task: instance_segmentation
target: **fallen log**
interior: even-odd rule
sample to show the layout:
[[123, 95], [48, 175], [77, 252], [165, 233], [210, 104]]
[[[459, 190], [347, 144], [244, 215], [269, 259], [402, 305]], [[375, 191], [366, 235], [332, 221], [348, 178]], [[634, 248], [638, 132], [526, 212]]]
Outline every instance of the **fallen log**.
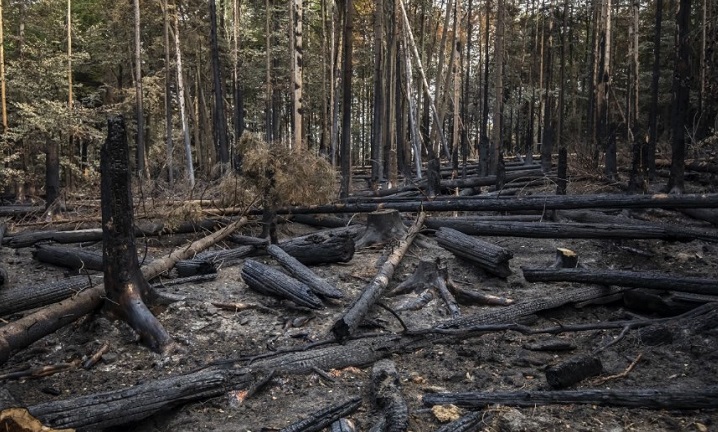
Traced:
[[481, 430], [479, 426], [481, 424], [487, 424], [486, 419], [489, 414], [479, 411], [474, 411], [462, 416], [458, 419], [439, 428], [436, 432], [471, 432]]
[[34, 206], [12, 205], [6, 206], [0, 206], [0, 217], [8, 217], [13, 218], [22, 217], [31, 214], [40, 214], [44, 212], [45, 208], [44, 206]]
[[344, 231], [337, 233], [330, 230], [324, 232], [322, 231], [280, 242], [278, 246], [303, 264], [310, 265], [329, 263], [346, 262], [350, 261], [353, 257], [355, 249], [355, 243], [352, 235], [350, 231]]
[[356, 432], [356, 429], [353, 423], [349, 420], [345, 418], [340, 418], [331, 424], [330, 432]]
[[318, 276], [310, 269], [276, 245], [269, 245], [267, 249], [268, 254], [274, 258], [277, 262], [295, 278], [305, 284], [314, 292], [323, 296], [331, 298], [341, 298], [344, 296], [342, 292]]
[[280, 430], [280, 432], [318, 432], [329, 426], [335, 421], [342, 417], [349, 415], [357, 410], [361, 405], [361, 398], [353, 398], [346, 401], [326, 407], [318, 411], [311, 413], [305, 418], [295, 423]]
[[361, 295], [356, 299], [343, 315], [334, 324], [331, 331], [338, 340], [344, 340], [351, 336], [370, 309], [381, 296], [386, 288], [393, 274], [396, 267], [399, 263], [423, 225], [426, 215], [422, 212], [408, 231], [406, 235], [388, 258], [370, 284], [363, 290]]
[[[337, 204], [289, 207], [278, 208], [276, 213], [281, 214], [351, 213], [372, 212], [384, 209], [395, 209], [401, 212], [436, 211], [487, 211], [550, 210], [592, 208], [713, 208], [718, 207], [718, 194], [689, 194], [621, 195], [602, 194], [598, 195], [554, 195], [500, 198], [474, 198], [466, 199], [456, 198], [441, 200], [422, 200], [403, 202]], [[262, 210], [252, 210], [249, 214], [258, 214]]]
[[182, 260], [176, 263], [175, 267], [180, 277], [186, 277], [201, 274], [207, 274], [216, 273], [218, 268], [224, 265], [228, 265], [233, 264], [255, 252], [256, 248], [252, 246], [242, 246], [237, 248], [212, 251], [205, 251], [198, 254], [194, 257], [186, 260]]
[[0, 291], [0, 317], [12, 313], [17, 313], [57, 302], [79, 293], [89, 288], [95, 287], [103, 284], [103, 278], [99, 276], [90, 277], [83, 275], [62, 279], [38, 285], [34, 283], [10, 288]]
[[324, 307], [322, 301], [314, 295], [307, 285], [269, 266], [265, 265], [253, 260], [246, 260], [242, 269], [241, 274], [244, 281], [250, 288], [263, 294], [267, 294], [291, 300], [298, 305], [307, 307], [313, 309], [320, 309]]
[[292, 222], [300, 223], [311, 226], [325, 228], [339, 228], [348, 226], [350, 224], [350, 220], [348, 220], [334, 216], [328, 215], [294, 215], [291, 219]]
[[453, 404], [468, 409], [480, 409], [493, 404], [526, 407], [532, 407], [540, 405], [563, 404], [583, 404], [650, 409], [665, 409], [669, 410], [688, 409], [688, 410], [718, 408], [718, 386], [710, 386], [705, 388], [673, 389], [653, 389], [565, 390], [543, 391], [487, 392], [446, 393], [425, 394], [422, 399], [426, 406]]
[[627, 287], [656, 289], [712, 295], [718, 295], [718, 280], [714, 279], [682, 276], [653, 272], [644, 272], [609, 270], [569, 269], [548, 269], [522, 268], [524, 278], [529, 282], [570, 282], [591, 284], [614, 285]]
[[102, 254], [91, 251], [75, 248], [47, 245], [36, 245], [36, 249], [32, 253], [34, 258], [41, 262], [55, 265], [75, 270], [102, 270]]
[[509, 266], [509, 261], [513, 256], [511, 251], [476, 238], [472, 237], [450, 228], [440, 228], [435, 234], [438, 244], [461, 258], [471, 261], [481, 268], [499, 277], [504, 278], [508, 277], [511, 273]]
[[372, 368], [371, 375], [371, 380], [374, 397], [377, 405], [382, 409], [382, 413], [386, 420], [386, 430], [394, 432], [407, 431], [409, 424], [409, 416], [408, 407], [400, 389], [400, 379], [394, 362], [388, 359], [383, 359], [376, 362]]
[[[72, 298], [66, 299], [10, 323], [0, 328], [0, 365], [6, 362], [13, 351], [26, 347], [32, 343], [72, 322], [100, 306], [105, 298], [104, 285], [99, 285], [77, 293], [68, 293]], [[142, 274], [148, 281], [170, 270], [176, 262], [194, 255], [222, 240], [227, 236], [247, 223], [247, 219], [243, 217], [224, 228], [175, 251], [163, 258], [154, 261], [142, 268]]]
[[646, 224], [628, 224], [574, 223], [491, 221], [473, 221], [469, 222], [447, 218], [431, 218], [427, 223], [427, 227], [433, 229], [448, 227], [469, 235], [498, 236], [504, 236], [534, 238], [613, 239], [657, 239], [669, 241], [691, 241], [695, 239], [712, 242], [718, 242], [718, 230], [712, 230], [668, 225]]

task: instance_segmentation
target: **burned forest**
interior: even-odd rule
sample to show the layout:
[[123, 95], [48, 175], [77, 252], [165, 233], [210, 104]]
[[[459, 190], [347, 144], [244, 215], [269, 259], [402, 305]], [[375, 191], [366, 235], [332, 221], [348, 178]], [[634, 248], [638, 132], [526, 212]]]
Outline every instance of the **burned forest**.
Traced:
[[336, 432], [709, 431], [718, 428], [718, 3], [708, 0], [410, 0], [139, 2], [99, 0], [0, 1], [0, 151], [0, 431], [329, 431]]

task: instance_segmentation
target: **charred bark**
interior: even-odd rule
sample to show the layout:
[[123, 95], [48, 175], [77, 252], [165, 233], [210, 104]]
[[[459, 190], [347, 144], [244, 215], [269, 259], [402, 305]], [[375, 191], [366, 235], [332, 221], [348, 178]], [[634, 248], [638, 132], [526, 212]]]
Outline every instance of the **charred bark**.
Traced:
[[704, 388], [676, 389], [664, 389], [596, 390], [565, 390], [543, 391], [442, 393], [424, 395], [423, 401], [426, 406], [452, 404], [469, 409], [478, 409], [494, 404], [514, 406], [532, 407], [540, 405], [561, 404], [588, 404], [602, 406], [630, 407], [634, 408], [675, 410], [680, 409], [708, 409], [718, 407], [718, 385]]
[[598, 357], [589, 355], [577, 356], [547, 368], [545, 372], [547, 381], [552, 388], [556, 389], [568, 387], [587, 378], [600, 375], [603, 371], [602, 363]]
[[149, 300], [151, 288], [140, 270], [135, 244], [134, 221], [131, 188], [131, 176], [129, 168], [129, 153], [123, 117], [113, 117], [108, 120], [108, 136], [101, 150], [101, 179], [103, 242], [103, 254], [105, 290], [110, 301], [105, 304], [107, 309], [127, 322], [140, 336], [143, 343], [154, 351], [163, 352], [172, 344], [172, 339], [167, 332], [146, 306], [145, 302]]
[[102, 270], [103, 266], [102, 255], [94, 252], [77, 248], [71, 248], [58, 246], [42, 245], [37, 245], [33, 253], [33, 257], [38, 261], [72, 269], [73, 270]]
[[341, 262], [348, 262], [353, 258], [355, 247], [355, 242], [350, 234], [345, 233], [323, 232], [318, 232], [284, 241], [278, 244], [279, 247], [305, 265], [310, 265]]
[[442, 219], [432, 218], [427, 223], [427, 227], [435, 229], [449, 227], [468, 235], [491, 236], [504, 236], [534, 238], [577, 238], [600, 239], [657, 239], [671, 241], [689, 241], [697, 239], [712, 242], [718, 242], [718, 231], [712, 230], [667, 225], [647, 224], [626, 224], [571, 223], [491, 221], [467, 222], [458, 219], [446, 218]]
[[346, 401], [323, 408], [313, 413], [309, 413], [307, 417], [300, 421], [281, 429], [280, 432], [318, 432], [329, 426], [335, 421], [342, 417], [350, 415], [358, 409], [361, 405], [361, 398], [353, 398]]
[[102, 285], [102, 277], [90, 277], [82, 275], [59, 280], [40, 285], [36, 284], [32, 284], [9, 288], [0, 291], [0, 316], [16, 313], [61, 301], [94, 286]]
[[407, 230], [398, 211], [394, 210], [384, 210], [367, 214], [367, 223], [365, 231], [356, 241], [355, 247], [360, 248], [373, 245], [379, 243], [384, 243], [397, 240], [401, 238], [405, 235]]
[[383, 293], [387, 286], [393, 274], [396, 267], [399, 263], [423, 225], [425, 218], [424, 213], [420, 213], [416, 221], [409, 230], [404, 238], [394, 250], [383, 265], [378, 273], [369, 285], [363, 290], [361, 295], [356, 299], [339, 320], [334, 323], [332, 330], [335, 337], [339, 340], [344, 340], [352, 335], [371, 308]]
[[460, 257], [476, 264], [476, 265], [490, 273], [502, 278], [508, 277], [511, 273], [508, 262], [513, 256], [512, 252], [503, 248], [473, 237], [472, 237], [450, 228], [440, 228], [436, 233], [436, 238], [439, 245]]
[[592, 208], [624, 208], [628, 209], [651, 208], [718, 208], [718, 194], [695, 194], [673, 195], [664, 194], [632, 196], [603, 194], [601, 195], [573, 195], [561, 196], [555, 195], [520, 197], [501, 199], [484, 199], [480, 198], [436, 200], [437, 201], [422, 200], [403, 202], [341, 204], [321, 205], [302, 207], [288, 207], [276, 209], [278, 214], [345, 213], [371, 212], [383, 209], [395, 209], [403, 212], [434, 211], [508, 211], [531, 210], [550, 210]]
[[384, 359], [375, 363], [371, 372], [371, 378], [374, 396], [377, 405], [382, 409], [386, 422], [385, 430], [388, 432], [399, 432], [408, 430], [409, 419], [408, 406], [401, 393], [399, 376], [394, 362], [388, 359]]
[[345, 295], [341, 291], [331, 285], [326, 281], [318, 276], [310, 269], [276, 245], [271, 245], [267, 248], [267, 252], [286, 270], [295, 278], [309, 287], [313, 292], [329, 298], [341, 298]]
[[628, 287], [658, 289], [712, 295], [718, 295], [718, 280], [713, 279], [684, 276], [679, 276], [654, 272], [643, 272], [608, 270], [569, 269], [536, 269], [522, 268], [525, 279], [529, 282], [571, 282], [592, 284], [613, 285]]
[[321, 300], [313, 294], [307, 285], [273, 268], [252, 260], [246, 260], [241, 273], [243, 279], [250, 288], [263, 294], [267, 294], [291, 300], [298, 305], [307, 307], [313, 309], [322, 309], [324, 306]]

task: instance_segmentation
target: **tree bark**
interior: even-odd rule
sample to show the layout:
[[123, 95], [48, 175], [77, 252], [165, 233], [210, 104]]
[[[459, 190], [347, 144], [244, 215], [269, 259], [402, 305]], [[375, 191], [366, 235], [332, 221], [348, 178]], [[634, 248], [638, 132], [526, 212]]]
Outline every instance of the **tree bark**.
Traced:
[[322, 309], [324, 306], [321, 300], [313, 294], [307, 285], [271, 267], [252, 260], [246, 260], [241, 273], [244, 282], [252, 289], [262, 294], [267, 294], [291, 300], [298, 305], [314, 309]]
[[351, 234], [341, 233], [337, 233], [330, 231], [320, 231], [318, 232], [280, 242], [278, 246], [305, 265], [311, 265], [327, 263], [346, 262], [350, 261], [353, 257], [355, 249], [355, 244]]
[[345, 12], [344, 34], [343, 35], [343, 59], [342, 64], [343, 82], [342, 96], [343, 94], [342, 119], [341, 156], [341, 190], [340, 195], [343, 199], [349, 195], [351, 184], [351, 167], [352, 163], [351, 154], [351, 112], [352, 90], [353, 58], [352, 54], [353, 42], [353, 19], [354, 9], [353, 0], [344, 0]]
[[226, 118], [224, 104], [224, 93], [221, 76], [221, 70], [217, 32], [217, 28], [216, 5], [215, 0], [210, 0], [209, 5], [211, 62], [214, 91], [214, 112], [213, 121], [214, 125], [213, 132], [215, 148], [218, 162], [224, 165], [229, 163], [229, 154]]
[[101, 178], [103, 237], [103, 253], [105, 289], [110, 302], [106, 303], [107, 309], [124, 320], [140, 335], [142, 342], [154, 351], [163, 352], [173, 343], [171, 337], [145, 305], [149, 299], [150, 289], [149, 285], [141, 273], [135, 245], [134, 223], [129, 166], [129, 150], [127, 144], [124, 119], [120, 117], [113, 117], [108, 120], [108, 137], [101, 150]]
[[366, 203], [320, 205], [303, 207], [288, 207], [276, 209], [278, 214], [346, 213], [371, 212], [383, 209], [395, 209], [402, 212], [433, 211], [499, 211], [548, 210], [598, 208], [623, 208], [627, 209], [650, 208], [718, 208], [718, 194], [700, 194], [670, 195], [663, 194], [631, 196], [615, 195], [600, 195], [573, 195], [561, 196], [555, 195], [486, 199], [469, 197], [468, 199], [454, 198], [445, 200]]
[[655, 158], [658, 136], [657, 128], [658, 124], [658, 98], [660, 74], [661, 29], [662, 20], [663, 0], [656, 0], [655, 5], [655, 24], [653, 44], [653, 51], [654, 57], [652, 70], [651, 89], [651, 95], [649, 113], [649, 136], [647, 148], [644, 155], [643, 164], [648, 169], [649, 180], [652, 181], [656, 179], [656, 171]]
[[335, 337], [339, 340], [344, 340], [352, 335], [375, 302], [380, 298], [387, 286], [396, 268], [416, 236], [423, 225], [426, 215], [422, 212], [409, 230], [404, 238], [394, 250], [383, 265], [378, 273], [372, 281], [362, 292], [362, 293], [346, 311], [341, 318], [334, 323], [332, 330]]
[[286, 270], [295, 278], [307, 285], [312, 291], [323, 296], [331, 298], [340, 298], [345, 297], [343, 293], [318, 276], [310, 269], [290, 255], [286, 253], [283, 249], [275, 245], [271, 245], [267, 247], [267, 252]]
[[436, 233], [436, 238], [439, 245], [458, 256], [474, 263], [488, 272], [502, 278], [508, 277], [511, 273], [509, 266], [509, 261], [513, 256], [512, 252], [503, 248], [473, 237], [464, 234], [458, 231], [448, 228], [440, 228]]
[[712, 242], [718, 242], [718, 231], [680, 226], [663, 225], [642, 223], [638, 224], [599, 223], [533, 222], [489, 221], [470, 221], [453, 218], [431, 218], [426, 222], [427, 227], [433, 229], [448, 227], [469, 235], [486, 236], [501, 236], [535, 238], [556, 238], [633, 239], [658, 239], [670, 241], [690, 241], [696, 239]]
[[134, 49], [135, 87], [136, 105], [135, 103], [137, 126], [137, 169], [138, 175], [142, 178], [147, 178], [149, 174], [146, 167], [145, 129], [143, 101], [142, 76], [141, 39], [140, 0], [134, 0]]
[[[184, 77], [184, 73], [182, 63], [182, 57], [180, 40], [178, 11], [176, 9], [173, 16], [174, 22], [174, 40], [177, 65], [177, 98], [179, 103], [183, 137], [184, 141], [184, 146], [186, 170], [186, 177], [190, 187], [194, 187], [195, 180], [194, 173], [194, 168], [188, 122], [187, 122]], [[195, 128], [199, 131], [199, 125], [195, 123]]]
[[561, 404], [583, 404], [651, 409], [709, 409], [718, 407], [718, 386], [700, 388], [694, 388], [682, 390], [662, 389], [596, 390], [562, 390], [540, 391], [492, 392], [441, 393], [423, 395], [423, 401], [426, 406], [453, 404], [468, 409], [480, 409], [494, 404], [516, 406], [532, 407], [540, 405]]
[[675, 275], [653, 272], [642, 272], [611, 270], [565, 269], [550, 269], [522, 268], [524, 278], [529, 282], [570, 282], [606, 285], [615, 285], [627, 287], [646, 288], [711, 295], [718, 295], [718, 280], [714, 279]]

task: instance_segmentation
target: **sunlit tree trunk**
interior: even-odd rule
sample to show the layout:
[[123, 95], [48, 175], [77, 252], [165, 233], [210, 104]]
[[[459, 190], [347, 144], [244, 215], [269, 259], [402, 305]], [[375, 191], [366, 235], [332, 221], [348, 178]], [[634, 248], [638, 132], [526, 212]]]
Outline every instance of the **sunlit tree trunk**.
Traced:
[[292, 38], [292, 72], [291, 76], [292, 80], [292, 106], [293, 146], [295, 151], [302, 151], [304, 146], [303, 141], [303, 99], [302, 95], [303, 87], [303, 81], [302, 77], [303, 67], [303, 51], [302, 30], [303, 11], [302, 0], [292, 0], [291, 5]]
[[[177, 69], [177, 83], [178, 91], [177, 96], [180, 109], [180, 114], [184, 144], [187, 180], [191, 188], [194, 187], [195, 182], [193, 160], [186, 110], [185, 88], [183, 76], [182, 55], [181, 51], [179, 27], [178, 11], [175, 9], [174, 18], [174, 36], [176, 57]], [[199, 144], [199, 95], [195, 96], [195, 122], [196, 140]]]

